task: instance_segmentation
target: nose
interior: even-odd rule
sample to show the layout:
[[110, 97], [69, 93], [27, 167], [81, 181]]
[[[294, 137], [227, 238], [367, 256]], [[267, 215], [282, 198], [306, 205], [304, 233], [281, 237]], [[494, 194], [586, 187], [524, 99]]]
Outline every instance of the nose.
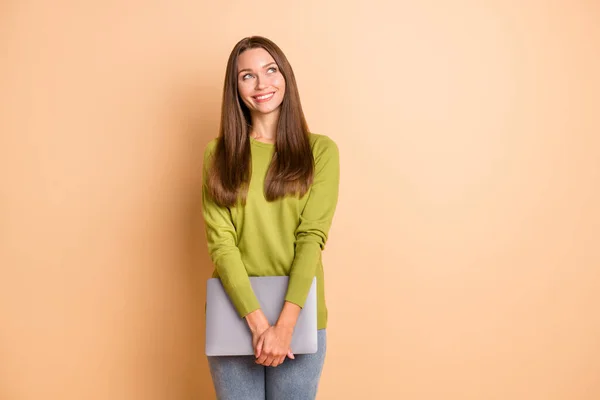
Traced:
[[263, 77], [257, 76], [256, 81], [255, 89], [257, 90], [261, 90], [266, 87], [265, 83], [266, 79]]

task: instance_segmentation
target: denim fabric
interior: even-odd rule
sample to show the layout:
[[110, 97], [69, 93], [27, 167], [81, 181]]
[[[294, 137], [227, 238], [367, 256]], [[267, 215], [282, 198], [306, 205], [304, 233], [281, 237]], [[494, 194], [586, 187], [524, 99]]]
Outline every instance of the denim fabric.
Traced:
[[287, 358], [279, 367], [266, 367], [256, 364], [254, 356], [238, 356], [208, 357], [210, 371], [218, 400], [311, 400], [315, 399], [325, 357], [326, 349], [326, 329], [318, 330], [318, 351], [314, 354], [296, 354], [294, 360]]

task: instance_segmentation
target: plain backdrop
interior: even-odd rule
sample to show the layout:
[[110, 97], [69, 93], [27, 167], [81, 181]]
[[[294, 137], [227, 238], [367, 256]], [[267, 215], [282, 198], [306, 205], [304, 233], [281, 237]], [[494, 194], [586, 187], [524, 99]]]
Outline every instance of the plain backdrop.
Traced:
[[148, 1], [2, 0], [0, 12], [0, 400], [57, 399], [169, 400], [215, 398], [203, 350], [205, 281], [212, 271], [206, 248], [200, 201], [202, 153], [207, 142], [217, 135], [224, 72], [228, 54], [239, 39], [254, 34], [268, 36], [282, 47], [294, 68], [310, 129], [335, 139], [341, 151], [342, 182], [339, 205], [324, 257], [329, 310], [328, 353], [317, 399], [504, 400], [594, 400], [600, 398], [600, 84], [600, 4], [596, 1], [464, 1], [283, 1], [275, 2], [155, 0]]

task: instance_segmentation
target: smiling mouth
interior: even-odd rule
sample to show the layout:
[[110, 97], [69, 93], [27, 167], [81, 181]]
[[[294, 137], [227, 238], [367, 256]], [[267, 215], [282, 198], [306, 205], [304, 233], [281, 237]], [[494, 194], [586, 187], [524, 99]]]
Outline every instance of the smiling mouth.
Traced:
[[268, 101], [274, 96], [274, 92], [273, 92], [257, 96], [253, 96], [253, 99], [258, 102], [264, 102]]

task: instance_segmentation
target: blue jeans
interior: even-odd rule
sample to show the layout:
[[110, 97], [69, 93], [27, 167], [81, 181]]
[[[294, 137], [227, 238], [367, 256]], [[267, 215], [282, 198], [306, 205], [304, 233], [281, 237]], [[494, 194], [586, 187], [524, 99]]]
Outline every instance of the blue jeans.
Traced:
[[256, 364], [254, 356], [211, 356], [207, 357], [212, 378], [218, 400], [311, 400], [315, 399], [326, 351], [326, 330], [318, 330], [318, 351], [314, 354], [301, 354], [295, 355], [295, 359], [286, 358], [282, 365], [275, 367], [266, 367]]

